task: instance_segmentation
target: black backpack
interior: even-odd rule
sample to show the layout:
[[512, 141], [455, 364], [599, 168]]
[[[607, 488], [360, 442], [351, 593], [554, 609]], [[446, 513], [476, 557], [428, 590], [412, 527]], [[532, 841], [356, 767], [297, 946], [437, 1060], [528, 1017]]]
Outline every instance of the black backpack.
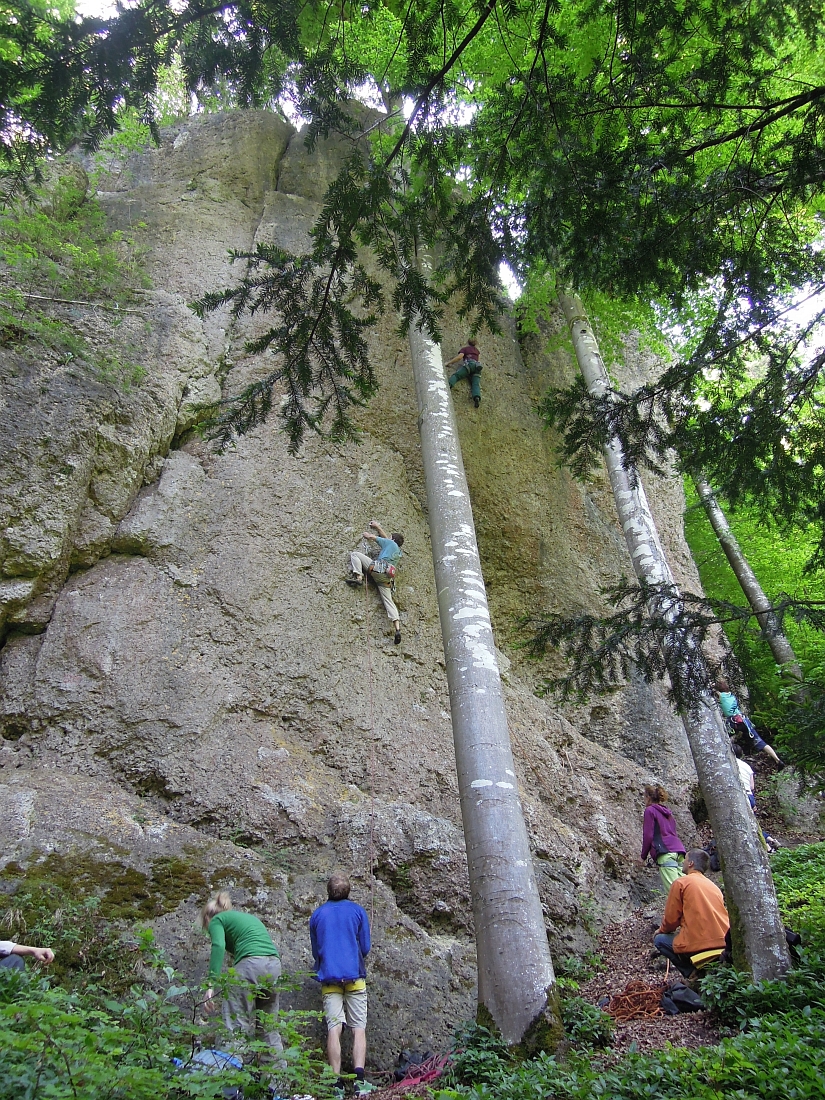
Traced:
[[709, 855], [709, 870], [713, 872], [718, 872], [721, 870], [721, 866], [716, 844], [712, 838], [704, 847], [704, 851]]

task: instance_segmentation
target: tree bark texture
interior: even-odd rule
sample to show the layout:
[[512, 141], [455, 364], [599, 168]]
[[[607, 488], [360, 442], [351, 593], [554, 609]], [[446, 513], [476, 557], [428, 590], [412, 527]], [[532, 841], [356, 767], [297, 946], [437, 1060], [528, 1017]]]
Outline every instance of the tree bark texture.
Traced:
[[[506, 713], [469, 495], [449, 388], [445, 380], [440, 348], [414, 325], [409, 336], [419, 411], [419, 423], [434, 567], [444, 648], [478, 958], [479, 1005], [486, 1007], [507, 1043], [518, 1043], [545, 1009], [555, 980], [543, 915], [515, 773]], [[426, 253], [421, 262], [424, 272], [428, 270]]]
[[[701, 699], [698, 719], [684, 713], [682, 717], [719, 852], [738, 965], [750, 970], [756, 980], [775, 978], [787, 971], [790, 961], [767, 855], [758, 833], [756, 821], [743, 789], [723, 721], [715, 701], [709, 694]], [[654, 584], [675, 584], [638, 473], [625, 469], [620, 441], [614, 437], [602, 448], [620, 520], [636, 577]], [[590, 394], [598, 396], [608, 395], [612, 389], [589, 321], [579, 297], [569, 292], [559, 292], [558, 297], [571, 333], [576, 357]], [[675, 608], [673, 601], [661, 601], [650, 612], [667, 617]], [[686, 658], [665, 652], [665, 657], [672, 670], [674, 660]], [[703, 660], [697, 643], [696, 652], [686, 659]]]
[[775, 660], [785, 673], [800, 681], [803, 679], [802, 671], [790, 642], [784, 633], [768, 599], [739, 545], [709, 483], [699, 475], [693, 475], [693, 481], [708, 518], [720, 544], [749, 604], [754, 612]]

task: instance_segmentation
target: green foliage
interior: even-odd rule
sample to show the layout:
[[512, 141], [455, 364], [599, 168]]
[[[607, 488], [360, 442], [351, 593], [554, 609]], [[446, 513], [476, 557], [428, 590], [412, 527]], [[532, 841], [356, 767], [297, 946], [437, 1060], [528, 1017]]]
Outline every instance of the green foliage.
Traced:
[[[825, 601], [825, 585], [820, 574], [808, 575], [806, 565], [816, 550], [817, 536], [814, 530], [781, 531], [753, 505], [744, 504], [726, 512], [728, 522], [749, 563], [765, 591], [782, 616], [782, 626], [800, 662], [808, 689], [808, 699], [802, 704], [795, 697], [795, 686], [780, 675], [757, 623], [752, 619], [726, 622], [725, 630], [741, 668], [741, 679], [748, 687], [748, 712], [760, 730], [774, 731], [776, 744], [798, 768], [818, 772], [825, 763], [825, 744], [821, 735], [825, 725], [825, 636], [803, 612], [800, 604]], [[713, 599], [734, 603], [742, 600], [741, 590], [699, 502], [692, 481], [687, 478], [685, 485], [688, 507], [685, 517], [685, 535], [699, 570], [704, 591]], [[786, 602], [787, 597], [800, 602], [798, 607]]]
[[823, 967], [825, 967], [825, 843], [817, 843], [790, 849], [782, 849], [772, 857], [771, 862], [781, 914], [787, 926], [800, 933], [806, 945], [823, 955]]
[[727, 967], [718, 967], [708, 973], [701, 981], [701, 995], [707, 1007], [713, 1009], [725, 1024], [751, 1030], [758, 1027], [760, 1018], [796, 1013], [808, 1016], [815, 1011], [825, 1024], [825, 957], [812, 950], [803, 950], [803, 962], [780, 980], [755, 982], [746, 974]]
[[67, 173], [39, 193], [35, 201], [19, 202], [0, 215], [0, 346], [51, 352], [61, 364], [75, 363], [102, 380], [116, 380], [127, 387], [142, 378], [142, 367], [123, 360], [115, 349], [116, 339], [107, 340], [104, 347], [97, 346], [84, 334], [82, 317], [74, 303], [88, 313], [98, 308], [115, 329], [119, 324], [118, 309], [133, 302], [133, 289], [144, 281], [135, 239], [106, 229], [104, 211], [89, 194], [81, 169]]
[[561, 1002], [562, 1019], [566, 1037], [575, 1048], [594, 1049], [604, 1048], [611, 1044], [614, 1030], [614, 1023], [611, 1017], [599, 1008], [578, 997], [564, 997]]
[[311, 1013], [282, 1013], [277, 1017], [285, 1048], [280, 1066], [258, 1070], [259, 1059], [272, 1053], [261, 1041], [235, 1038], [234, 1048], [243, 1059], [244, 1068], [214, 1074], [199, 1068], [193, 1059], [200, 1047], [226, 1049], [226, 1038], [217, 1034], [213, 1023], [199, 1021], [203, 992], [183, 984], [171, 968], [161, 968], [155, 961], [143, 980], [116, 998], [102, 985], [72, 992], [49, 986], [48, 981], [27, 981], [14, 972], [0, 970], [0, 1045], [3, 1051], [3, 1072], [0, 1078], [0, 1100], [82, 1097], [86, 1100], [158, 1100], [165, 1097], [221, 1097], [225, 1088], [238, 1084], [250, 1100], [268, 1096], [269, 1077], [279, 1093], [311, 1092], [321, 1100], [329, 1098], [334, 1079], [318, 1055], [307, 1048], [304, 1032]]
[[[165, 962], [149, 930], [136, 930], [122, 920], [106, 920], [99, 897], [75, 897], [46, 881], [30, 890], [16, 892], [3, 920], [4, 932], [53, 949], [56, 957], [45, 978], [0, 969], [0, 1047], [3, 1051], [0, 1100], [82, 1097], [91, 1100], [222, 1096], [224, 1087], [241, 1084], [249, 1100], [266, 1097], [269, 1080], [281, 1095], [310, 1092], [320, 1100], [329, 1100], [335, 1079], [317, 1051], [308, 1044], [305, 1032], [318, 1013], [285, 1012], [278, 1015], [277, 1026], [285, 1048], [277, 1066], [271, 1066], [271, 1051], [263, 1041], [235, 1033], [230, 1048], [242, 1058], [244, 1069], [212, 1075], [196, 1067], [192, 1059], [200, 1048], [229, 1049], [216, 1019], [202, 1019], [204, 995], [200, 988], [186, 984]], [[216, 984], [223, 993], [235, 979], [228, 972]], [[275, 1022], [261, 1014], [260, 1024], [268, 1027]]]
[[513, 1061], [511, 1053], [500, 1035], [495, 1034], [487, 1028], [475, 1023], [468, 1023], [456, 1033], [452, 1058], [443, 1080], [446, 1085], [494, 1085], [500, 1076]]
[[555, 967], [556, 973], [561, 989], [577, 989], [579, 984], [587, 981], [597, 973], [604, 969], [604, 961], [600, 955], [593, 953], [589, 953], [583, 956], [577, 955], [567, 956], [556, 962]]
[[825, 1066], [825, 1014], [813, 1010], [795, 1015], [761, 1019], [751, 1030], [713, 1047], [694, 1049], [668, 1047], [648, 1056], [630, 1054], [614, 1065], [605, 1066], [588, 1054], [573, 1054], [564, 1064], [545, 1054], [517, 1066], [501, 1063], [498, 1078], [473, 1086], [457, 1086], [435, 1092], [435, 1100], [456, 1100], [460, 1096], [480, 1100], [528, 1100], [539, 1097], [549, 1100], [644, 1100], [728, 1100], [758, 1097], [762, 1100], [816, 1100], [820, 1097]]

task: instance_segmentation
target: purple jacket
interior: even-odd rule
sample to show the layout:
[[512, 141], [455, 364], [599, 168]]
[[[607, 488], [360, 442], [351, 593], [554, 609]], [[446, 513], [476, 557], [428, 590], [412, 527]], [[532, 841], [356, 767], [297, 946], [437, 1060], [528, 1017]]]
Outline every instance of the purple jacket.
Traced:
[[645, 860], [651, 851], [655, 857], [666, 852], [684, 854], [686, 850], [677, 833], [671, 810], [665, 805], [655, 803], [646, 807], [644, 812], [643, 845], [640, 859]]

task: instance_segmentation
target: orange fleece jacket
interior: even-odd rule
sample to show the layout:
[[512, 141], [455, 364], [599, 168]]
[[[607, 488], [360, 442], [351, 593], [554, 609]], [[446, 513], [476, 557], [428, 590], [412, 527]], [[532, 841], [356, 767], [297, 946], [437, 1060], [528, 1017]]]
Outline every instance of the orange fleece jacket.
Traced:
[[682, 954], [693, 954], [706, 949], [724, 947], [725, 937], [730, 925], [729, 918], [720, 889], [701, 872], [693, 871], [674, 882], [669, 892], [661, 925], [661, 932], [668, 933], [679, 930], [673, 941], [673, 950]]

